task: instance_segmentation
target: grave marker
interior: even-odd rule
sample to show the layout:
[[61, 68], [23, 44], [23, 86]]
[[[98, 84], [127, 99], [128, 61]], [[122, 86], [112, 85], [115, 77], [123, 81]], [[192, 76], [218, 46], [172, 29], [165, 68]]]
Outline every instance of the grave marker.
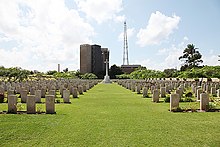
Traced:
[[55, 99], [54, 95], [46, 95], [46, 113], [49, 114], [54, 114], [55, 112], [55, 101], [54, 103]]
[[36, 112], [36, 107], [35, 100], [36, 102], [35, 98], [35, 95], [28, 95], [27, 98], [27, 104], [26, 102], [27, 106], [27, 114], [35, 114]]
[[16, 115], [17, 111], [17, 96], [15, 95], [9, 95], [8, 100], [8, 113], [15, 113]]
[[202, 110], [206, 111], [208, 109], [209, 99], [209, 95], [206, 93], [201, 93], [200, 99], [201, 97], [200, 104], [200, 110]]
[[63, 90], [63, 99], [64, 103], [69, 103], [70, 101], [70, 91], [68, 90]]
[[153, 90], [152, 101], [157, 103], [158, 101], [159, 103], [159, 91], [156, 89]]
[[179, 107], [179, 102], [180, 98], [179, 94], [175, 93], [173, 94], [171, 94], [170, 97], [170, 110], [171, 112], [173, 108], [175, 108]]

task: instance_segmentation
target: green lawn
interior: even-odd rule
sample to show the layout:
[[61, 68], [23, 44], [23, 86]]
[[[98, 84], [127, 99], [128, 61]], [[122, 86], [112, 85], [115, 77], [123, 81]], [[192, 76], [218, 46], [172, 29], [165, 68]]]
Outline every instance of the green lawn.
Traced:
[[[38, 115], [16, 114], [0, 114], [0, 146], [74, 146], [118, 146], [122, 147], [127, 146], [135, 146], [139, 147], [144, 146], [190, 146], [194, 147], [213, 146], [220, 147], [220, 113], [215, 112], [199, 113], [172, 113], [168, 111], [169, 107], [169, 103], [152, 103], [150, 98], [143, 99], [142, 96], [125, 89], [115, 84], [99, 84], [87, 92], [78, 99], [71, 99], [72, 104], [56, 104], [56, 110], [57, 114], [53, 115], [44, 114]], [[0, 111], [7, 110], [7, 104], [0, 104]]]

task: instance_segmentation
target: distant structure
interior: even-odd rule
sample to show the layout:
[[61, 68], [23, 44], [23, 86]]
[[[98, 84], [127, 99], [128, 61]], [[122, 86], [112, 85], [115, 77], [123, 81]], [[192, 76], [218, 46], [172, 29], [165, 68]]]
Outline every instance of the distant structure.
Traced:
[[128, 48], [127, 33], [127, 29], [126, 20], [124, 23], [124, 39], [123, 54], [123, 65], [129, 65], [128, 54]]
[[111, 83], [110, 78], [108, 74], [109, 66], [109, 62], [106, 58], [105, 65], [106, 63], [106, 73], [104, 77], [104, 80], [101, 82], [107, 84]]
[[126, 20], [124, 23], [124, 37], [123, 52], [123, 65], [121, 65], [122, 72], [127, 73], [125, 74], [130, 74], [132, 72], [136, 69], [142, 66], [140, 65], [129, 65], [128, 52], [128, 44], [127, 33], [127, 29]]
[[58, 72], [60, 72], [60, 64], [58, 64]]
[[129, 74], [139, 68], [141, 68], [141, 65], [121, 65], [122, 72], [127, 73], [125, 74]]
[[101, 61], [105, 64], [103, 64], [103, 68], [104, 70], [103, 71], [107, 70], [106, 69], [106, 65], [105, 67], [106, 58], [109, 62], [109, 52], [108, 48], [101, 48], [102, 53], [102, 57], [103, 61]]
[[101, 74], [99, 73], [104, 73], [105, 69], [106, 71], [105, 63], [104, 63], [106, 60], [109, 61], [109, 52], [108, 48], [101, 48], [101, 46], [99, 45], [95, 45], [83, 44], [81, 45], [80, 46], [80, 71], [82, 74], [89, 73], [93, 73], [97, 75], [97, 76]]

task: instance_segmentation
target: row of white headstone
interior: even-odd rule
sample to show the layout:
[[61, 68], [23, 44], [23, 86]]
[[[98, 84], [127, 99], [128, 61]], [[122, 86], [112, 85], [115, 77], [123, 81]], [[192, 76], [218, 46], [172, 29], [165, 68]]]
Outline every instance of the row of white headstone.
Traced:
[[[209, 94], [205, 93], [201, 93], [200, 96], [200, 108], [198, 108], [202, 111], [206, 111], [208, 110], [209, 98]], [[172, 111], [174, 109], [178, 108], [179, 106], [180, 97], [179, 94], [173, 93], [175, 94], [171, 94], [170, 97], [170, 111]]]
[[[45, 102], [46, 106], [46, 114], [54, 114], [55, 112], [55, 100], [54, 95], [46, 95], [46, 104]], [[28, 95], [27, 98], [26, 107], [27, 105], [27, 114], [36, 114], [36, 105], [35, 96], [33, 95]], [[12, 113], [16, 114], [17, 112], [17, 99], [18, 99], [16, 95], [9, 95], [8, 98], [8, 111], [6, 112], [11, 113]]]
[[22, 83], [1, 83], [0, 88], [0, 94], [7, 95], [8, 109], [8, 113], [17, 113], [17, 106], [18, 98], [16, 94], [20, 94], [21, 100], [22, 103], [26, 103], [27, 107], [27, 112], [28, 114], [32, 114], [36, 113], [36, 103], [41, 103], [41, 99], [45, 97], [46, 105], [46, 113], [51, 114], [55, 113], [55, 104], [56, 92], [60, 92], [59, 93], [63, 99], [64, 104], [65, 103], [70, 103], [70, 96], [71, 94], [73, 98], [77, 98], [79, 93], [80, 94], [84, 94], [82, 93], [85, 92], [90, 89], [100, 81], [96, 80], [64, 80], [60, 81], [34, 81]]
[[[152, 96], [152, 101], [155, 102], [159, 102], [159, 97], [163, 98], [167, 96], [166, 95], [168, 92], [170, 95], [170, 111], [171, 109], [179, 107], [179, 102], [183, 95], [185, 89], [191, 87], [197, 99], [197, 101], [200, 101], [200, 109], [203, 110], [207, 110], [207, 106], [209, 102], [209, 94], [214, 95], [220, 99], [220, 95], [219, 82], [214, 82], [204, 83], [206, 82], [201, 83], [193, 81], [176, 81], [156, 80], [116, 80], [115, 82], [124, 87], [131, 90], [132, 92], [136, 92], [141, 95], [141, 91], [142, 89], [143, 98], [148, 97], [148, 90], [150, 89]], [[171, 91], [176, 91], [172, 94]], [[198, 86], [200, 84], [203, 86]]]

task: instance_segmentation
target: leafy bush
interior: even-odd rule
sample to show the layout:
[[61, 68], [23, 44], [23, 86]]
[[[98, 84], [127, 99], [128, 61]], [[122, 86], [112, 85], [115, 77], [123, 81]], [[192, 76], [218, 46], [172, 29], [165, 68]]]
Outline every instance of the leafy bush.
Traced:
[[130, 79], [130, 75], [128, 74], [122, 74], [120, 75], [116, 75], [116, 78], [119, 79]]
[[193, 96], [192, 92], [188, 92], [184, 95], [187, 97], [193, 98], [191, 97]]
[[4, 93], [0, 93], [0, 103], [3, 103], [4, 101]]
[[97, 79], [98, 78], [95, 74], [91, 73], [86, 73], [80, 77], [83, 79]]
[[216, 109], [217, 105], [215, 103], [211, 102], [209, 102], [207, 106], [208, 111], [209, 110], [213, 110]]
[[73, 79], [72, 78], [74, 79], [78, 77], [74, 74], [77, 74], [73, 71], [69, 71], [64, 73], [62, 72], [57, 72], [53, 74], [54, 77], [59, 78], [64, 78], [71, 79], [69, 78]]
[[189, 108], [190, 108], [192, 112], [196, 112], [197, 111], [197, 107], [196, 103], [189, 103]]
[[144, 69], [140, 69], [135, 71], [134, 71], [130, 74], [130, 78], [133, 79], [139, 79], [154, 78], [164, 78], [165, 76], [165, 74], [163, 72], [154, 70]]
[[174, 112], [183, 112], [185, 110], [180, 107], [175, 107], [174, 109], [173, 107], [171, 111]]
[[184, 101], [185, 102], [193, 102], [192, 98], [190, 97], [186, 97]]
[[170, 97], [165, 97], [164, 100], [164, 102], [168, 103], [169, 101], [170, 103]]
[[60, 99], [59, 101], [57, 98], [56, 103], [60, 103]]
[[55, 70], [51, 70], [53, 71], [47, 71], [46, 74], [48, 75], [52, 75], [58, 72]]

